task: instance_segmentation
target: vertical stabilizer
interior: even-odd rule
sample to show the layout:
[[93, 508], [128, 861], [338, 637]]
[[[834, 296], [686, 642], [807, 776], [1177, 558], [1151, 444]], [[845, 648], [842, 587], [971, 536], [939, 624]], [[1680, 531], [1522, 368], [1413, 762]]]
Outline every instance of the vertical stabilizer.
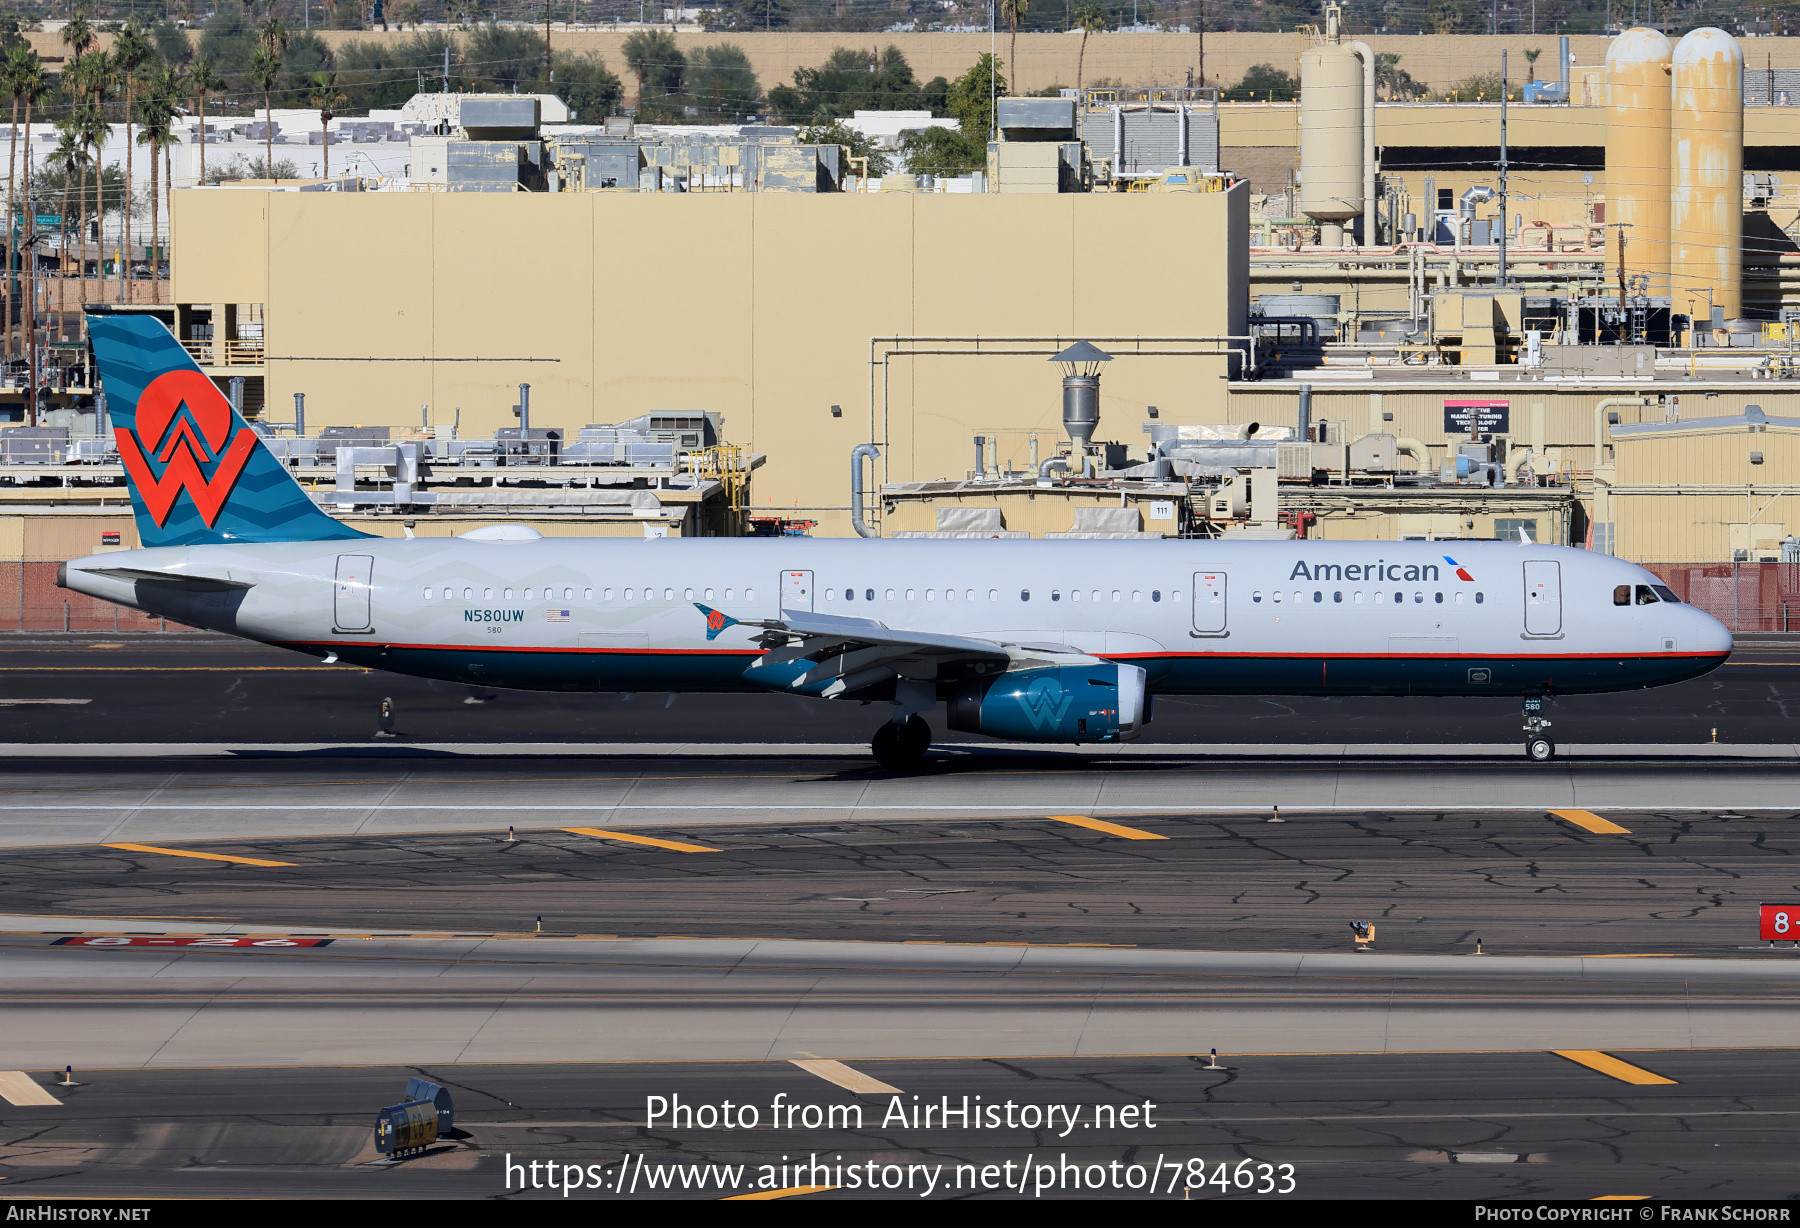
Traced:
[[89, 329], [116, 441], [126, 472], [142, 546], [150, 547], [228, 542], [276, 542], [351, 539], [369, 536], [336, 520], [317, 506], [160, 321], [146, 314], [90, 315]]

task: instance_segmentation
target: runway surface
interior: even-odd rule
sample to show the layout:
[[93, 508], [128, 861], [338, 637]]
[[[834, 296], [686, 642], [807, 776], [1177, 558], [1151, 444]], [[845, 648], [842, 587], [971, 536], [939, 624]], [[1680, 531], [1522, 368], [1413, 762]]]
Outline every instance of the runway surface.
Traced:
[[948, 749], [917, 772], [888, 773], [861, 756], [743, 755], [724, 747], [720, 752], [566, 757], [348, 755], [340, 751], [199, 759], [134, 758], [13, 760], [0, 771], [0, 846], [308, 835], [365, 835], [567, 827], [664, 827], [698, 822], [776, 824], [1079, 814], [1117, 817], [1144, 814], [1269, 813], [1270, 808], [1348, 813], [1424, 812], [1585, 808], [1717, 813], [1732, 810], [1789, 812], [1796, 796], [1792, 761], [1713, 761], [1674, 756], [1532, 762], [1519, 758], [1362, 758], [1340, 755], [1213, 760], [1203, 754], [1113, 756], [1006, 748]]
[[[1003, 1181], [1025, 1196], [1283, 1198], [1377, 1197], [1523, 1199], [1629, 1196], [1791, 1199], [1800, 1189], [1790, 1164], [1800, 1053], [1772, 1051], [1631, 1053], [1633, 1063], [1672, 1082], [1635, 1086], [1552, 1054], [1229, 1057], [1217, 1072], [1187, 1058], [859, 1061], [850, 1070], [898, 1091], [854, 1093], [788, 1062], [418, 1066], [277, 1071], [249, 1070], [87, 1071], [56, 1107], [0, 1108], [0, 1170], [13, 1197], [564, 1197], [559, 1189], [518, 1190], [555, 1164], [556, 1181], [598, 1182], [571, 1197], [723, 1197], [767, 1184], [786, 1189], [875, 1177], [885, 1197], [1004, 1197]], [[451, 1087], [461, 1135], [398, 1167], [373, 1166], [372, 1118], [421, 1072]], [[645, 1123], [651, 1097], [693, 1105], [754, 1105], [759, 1125], [742, 1131]], [[881, 1124], [897, 1093], [905, 1104], [994, 1105], [1004, 1124], [992, 1129]], [[773, 1105], [839, 1111], [835, 1124], [770, 1128]], [[1026, 1107], [1066, 1109], [1079, 1124], [1025, 1128]], [[816, 1156], [830, 1168], [796, 1174], [791, 1162]], [[866, 1188], [842, 1188], [806, 1198], [868, 1197]], [[1134, 1125], [1115, 1124], [1127, 1107]]]
[[[1788, 1197], [1800, 1025], [1800, 951], [1757, 942], [1756, 905], [1796, 898], [1800, 650], [1763, 644], [1685, 688], [1559, 701], [1554, 731], [1570, 757], [1535, 766], [1518, 754], [1516, 704], [1434, 700], [1164, 702], [1144, 743], [1092, 752], [951, 740], [915, 773], [881, 771], [860, 752], [862, 709], [774, 697], [476, 695], [200, 636], [10, 638], [0, 643], [0, 985], [0, 1145], [0, 1195], [504, 1196], [507, 1158], [594, 1166], [597, 1197], [646, 1196], [644, 1164], [759, 1165], [817, 1151], [875, 1167], [969, 1163], [968, 1197], [988, 1164], [1030, 1173], [1050, 1155], [1163, 1172], [1160, 1197], [1227, 1196], [1215, 1185], [1186, 1189], [1188, 1160], [1294, 1164], [1295, 1196]], [[1158, 1129], [965, 1131], [880, 1125], [889, 1094], [1118, 1107], [1155, 1100]], [[453, 1085], [467, 1134], [398, 1167], [372, 1167], [371, 1119], [421, 1069]], [[872, 1112], [863, 1127], [676, 1129], [641, 1122], [646, 1096], [767, 1104], [777, 1095]], [[719, 1197], [756, 1181], [669, 1168], [655, 1196]], [[373, 710], [384, 694], [399, 702], [401, 739], [375, 741]], [[1144, 1188], [1074, 1188], [1059, 1168], [1044, 1195], [1149, 1196]], [[1353, 950], [1351, 920], [1375, 923], [1373, 950]], [[1196, 1058], [1217, 1047], [1227, 1070], [1203, 1073]], [[80, 1086], [48, 1086], [66, 1064]]]
[[[1736, 954], [1756, 939], [1757, 904], [1794, 899], [1800, 838], [1791, 809], [1729, 813], [1607, 810], [1601, 831], [1541, 809], [1317, 812], [1297, 807], [1275, 824], [1266, 810], [1222, 814], [1164, 813], [1098, 821], [1073, 809], [1042, 815], [771, 824], [699, 822], [584, 830], [529, 828], [400, 835], [372, 827], [348, 836], [143, 841], [135, 829], [103, 833], [114, 845], [51, 846], [0, 851], [0, 896], [8, 911], [46, 918], [26, 928], [69, 929], [56, 916], [335, 932], [531, 932], [540, 922], [550, 934], [905, 942], [1096, 943], [1152, 948], [1322, 953], [1348, 950], [1351, 919], [1378, 923], [1377, 949], [1398, 954], [1466, 954], [1477, 944], [1498, 955]], [[541, 811], [500, 809], [500, 819], [543, 820]], [[157, 795], [208, 797], [203, 787]]]
[[[375, 735], [380, 701], [391, 696], [399, 711], [398, 729], [410, 740], [438, 743], [745, 743], [863, 743], [884, 717], [882, 708], [779, 696], [673, 696], [661, 693], [589, 695], [501, 692], [472, 705], [470, 688], [322, 663], [299, 654], [207, 634], [119, 633], [52, 635], [22, 633], [0, 637], [0, 740], [30, 742], [367, 742]], [[1144, 739], [1152, 744], [1287, 743], [1522, 743], [1517, 699], [1237, 697], [1162, 697]], [[1726, 743], [1800, 742], [1800, 643], [1746, 639], [1728, 664], [1706, 677], [1658, 690], [1558, 698], [1550, 710], [1559, 742], [1708, 744], [1714, 735]], [[941, 742], [985, 742], [938, 729]]]
[[347, 936], [309, 947], [305, 938], [257, 938], [229, 948], [97, 944], [119, 939], [10, 934], [0, 946], [0, 971], [9, 989], [0, 1011], [8, 1061], [27, 1069], [224, 1066], [514, 1062], [1069, 1057], [1182, 1054], [1215, 1047], [1228, 1054], [1788, 1047], [1800, 1022], [1800, 961], [1789, 952], [1736, 959], [1577, 959], [1336, 953], [1311, 955], [938, 944]]

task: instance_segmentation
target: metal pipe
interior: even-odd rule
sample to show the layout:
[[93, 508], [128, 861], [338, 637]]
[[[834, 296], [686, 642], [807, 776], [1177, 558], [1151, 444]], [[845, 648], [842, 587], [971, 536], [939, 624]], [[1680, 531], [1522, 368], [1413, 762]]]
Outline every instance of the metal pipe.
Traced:
[[985, 478], [985, 451], [986, 437], [977, 434], [974, 438], [975, 460], [975, 472], [977, 479]]
[[1052, 482], [1049, 475], [1051, 470], [1058, 469], [1066, 474], [1068, 470], [1068, 458], [1061, 456], [1056, 456], [1045, 460], [1038, 468], [1037, 484], [1041, 486], [1048, 486]]
[[879, 538], [879, 532], [866, 523], [864, 516], [864, 492], [862, 474], [862, 459], [867, 456], [872, 462], [881, 455], [878, 449], [872, 442], [855, 445], [851, 454], [851, 510], [853, 527], [859, 536], [865, 538]]
[[295, 409], [295, 436], [305, 436], [305, 394], [297, 391], [294, 395]]
[[1375, 117], [1376, 57], [1371, 48], [1361, 41], [1353, 41], [1345, 45], [1360, 58], [1363, 66], [1362, 139], [1363, 211], [1363, 227], [1362, 242], [1363, 246], [1375, 246], [1378, 240], [1376, 229], [1378, 207], [1375, 198], [1376, 164]]
[[1312, 396], [1312, 385], [1300, 383], [1297, 387], [1298, 398], [1297, 409], [1297, 438], [1302, 441], [1310, 441]]
[[529, 419], [530, 406], [529, 401], [530, 385], [522, 382], [519, 386], [520, 401], [515, 411], [520, 420], [521, 434], [521, 439], [528, 439], [530, 426]]
[[1430, 471], [1430, 454], [1427, 445], [1416, 439], [1408, 437], [1397, 437], [1396, 442], [1396, 450], [1398, 454], [1412, 456], [1422, 474]]
[[1183, 103], [1179, 108], [1177, 118], [1178, 123], [1177, 142], [1177, 165], [1189, 166], [1190, 151], [1189, 120], [1191, 107]]
[[1600, 399], [1594, 407], [1593, 461], [1592, 468], [1596, 470], [1601, 467], [1606, 424], [1605, 411], [1610, 408], [1634, 407], [1639, 409], [1652, 403], [1646, 397], [1617, 397]]
[[1124, 164], [1124, 106], [1115, 105], [1110, 108], [1111, 114], [1114, 145], [1112, 176], [1115, 180], [1122, 176]]
[[1560, 87], [1560, 101], [1566, 105], [1570, 104], [1570, 79], [1569, 75], [1571, 59], [1570, 46], [1570, 40], [1568, 36], [1562, 36], [1559, 41]]

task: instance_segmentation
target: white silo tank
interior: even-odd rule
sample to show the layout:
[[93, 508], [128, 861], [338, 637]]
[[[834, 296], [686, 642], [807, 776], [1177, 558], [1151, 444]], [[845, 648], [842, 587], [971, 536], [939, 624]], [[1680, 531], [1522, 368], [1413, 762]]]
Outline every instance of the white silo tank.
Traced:
[[1352, 48], [1332, 41], [1308, 46], [1300, 55], [1299, 209], [1302, 215], [1322, 223], [1322, 245], [1343, 246], [1343, 224], [1364, 212], [1363, 154], [1363, 64]]
[[[1628, 273], [1649, 273], [1652, 294], [1667, 294], [1670, 260], [1671, 155], [1670, 120], [1673, 45], [1660, 31], [1634, 27], [1613, 40], [1606, 55], [1607, 116], [1605, 197], [1607, 223], [1627, 222], [1625, 262]], [[1618, 231], [1609, 225], [1607, 233], [1608, 273], [1618, 268]]]
[[1705, 318], [1709, 300], [1729, 320], [1742, 314], [1742, 166], [1743, 162], [1742, 51], [1735, 38], [1718, 28], [1702, 28], [1685, 35], [1674, 49], [1671, 112], [1671, 252], [1672, 310]]

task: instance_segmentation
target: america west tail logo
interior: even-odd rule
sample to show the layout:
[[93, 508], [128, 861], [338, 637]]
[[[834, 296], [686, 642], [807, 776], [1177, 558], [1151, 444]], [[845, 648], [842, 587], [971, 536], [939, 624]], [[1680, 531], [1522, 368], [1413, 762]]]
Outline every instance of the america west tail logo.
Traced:
[[726, 629], [739, 624], [740, 620], [731, 617], [718, 610], [696, 602], [694, 606], [706, 616], [706, 637], [709, 642], [714, 640]]
[[[256, 433], [243, 426], [232, 436], [232, 408], [210, 379], [196, 370], [173, 370], [160, 375], [145, 388], [137, 401], [135, 431], [116, 426], [115, 435], [122, 461], [156, 526], [164, 527], [181, 492], [185, 489], [207, 527], [212, 528], [256, 447]], [[152, 468], [151, 456], [161, 468], [160, 475]], [[209, 477], [202, 466], [213, 467]]]

